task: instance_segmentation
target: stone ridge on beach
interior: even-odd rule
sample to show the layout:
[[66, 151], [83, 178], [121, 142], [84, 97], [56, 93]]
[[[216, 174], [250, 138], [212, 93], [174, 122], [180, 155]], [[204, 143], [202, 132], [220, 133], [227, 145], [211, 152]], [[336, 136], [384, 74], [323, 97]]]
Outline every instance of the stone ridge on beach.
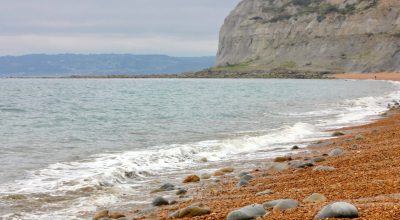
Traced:
[[[242, 174], [254, 176], [246, 187], [237, 187], [239, 170], [237, 174], [215, 177], [220, 181], [204, 180], [196, 187], [195, 194], [191, 194], [187, 199], [178, 200], [178, 204], [163, 206], [148, 214], [137, 219], [168, 219], [169, 215], [199, 202], [210, 208], [211, 213], [195, 217], [195, 219], [226, 219], [229, 213], [254, 204], [263, 204], [269, 201], [290, 198], [294, 200], [281, 211], [277, 208], [272, 211], [266, 211], [266, 214], [258, 219], [314, 219], [328, 204], [338, 204], [333, 207], [349, 207], [350, 214], [354, 214], [354, 209], [358, 210], [358, 219], [376, 219], [385, 220], [400, 219], [400, 158], [400, 110], [390, 110], [387, 117], [371, 124], [341, 129], [347, 134], [328, 141], [326, 145], [308, 147], [312, 155], [303, 153], [290, 156], [295, 160], [303, 160], [307, 158], [316, 158], [327, 154], [334, 149], [338, 148], [343, 149], [344, 154], [333, 156], [325, 156], [325, 160], [319, 160], [318, 165], [322, 167], [334, 167], [335, 169], [328, 172], [314, 172], [313, 167], [289, 168], [278, 171], [264, 166]], [[353, 138], [349, 142], [349, 136], [355, 137], [362, 134], [362, 139]], [[293, 204], [300, 200], [298, 208]], [[264, 191], [269, 193], [258, 193]]]

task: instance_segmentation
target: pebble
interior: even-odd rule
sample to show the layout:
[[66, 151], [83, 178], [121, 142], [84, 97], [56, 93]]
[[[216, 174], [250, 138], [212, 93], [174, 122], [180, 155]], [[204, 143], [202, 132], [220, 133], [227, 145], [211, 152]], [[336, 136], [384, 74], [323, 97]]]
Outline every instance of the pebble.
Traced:
[[275, 163], [277, 164], [273, 164], [271, 167], [271, 169], [275, 170], [276, 171], [281, 172], [289, 169], [289, 166], [285, 163]]
[[179, 210], [169, 215], [169, 218], [179, 218], [190, 217], [206, 215], [211, 213], [211, 209], [202, 203], [196, 203], [184, 208]]
[[175, 186], [173, 184], [169, 183], [167, 183], [163, 184], [160, 188], [162, 190], [167, 191], [171, 191], [175, 189]]
[[224, 173], [232, 173], [234, 170], [234, 168], [230, 167], [223, 167], [225, 168], [220, 168], [222, 169], [218, 170]]
[[245, 220], [254, 219], [258, 217], [264, 216], [266, 213], [262, 205], [258, 204], [253, 204], [255, 205], [250, 205], [246, 206], [234, 211], [230, 212], [227, 217], [227, 220]]
[[238, 184], [238, 187], [243, 187], [248, 185], [249, 183], [250, 182], [244, 179], [241, 179]]
[[114, 212], [112, 213], [108, 216], [112, 219], [117, 219], [125, 217], [125, 215], [121, 213], [117, 212]]
[[240, 177], [250, 174], [248, 172], [242, 171], [244, 172], [240, 172], [238, 176]]
[[321, 203], [327, 201], [327, 199], [324, 195], [317, 193], [313, 193], [313, 194], [303, 200], [304, 203]]
[[291, 168], [296, 168], [294, 169], [300, 168], [304, 168], [314, 166], [314, 164], [310, 161], [302, 161], [297, 160], [293, 161], [290, 161], [289, 164]]
[[191, 175], [187, 176], [184, 180], [183, 183], [189, 183], [198, 182], [200, 181], [200, 177], [196, 175]]
[[296, 150], [301, 149], [296, 145], [291, 148], [292, 150]]
[[343, 154], [343, 150], [339, 148], [335, 148], [337, 149], [334, 149], [327, 155], [332, 156], [339, 156]]
[[226, 174], [223, 172], [218, 170], [216, 171], [215, 171], [213, 175], [216, 176], [223, 176]]
[[310, 160], [313, 162], [316, 163], [325, 161], [327, 159], [323, 156], [318, 156], [320, 157], [316, 157]]
[[277, 199], [279, 200], [275, 200], [267, 202], [263, 204], [264, 209], [268, 210], [269, 209], [274, 209], [274, 211], [282, 211], [287, 209], [299, 207], [297, 206], [299, 205], [298, 201], [291, 199]]
[[152, 201], [152, 205], [154, 206], [158, 206], [167, 205], [169, 204], [168, 200], [167, 200], [164, 198], [160, 196], [158, 197], [157, 197]]
[[203, 179], [210, 179], [211, 177], [211, 175], [207, 173], [205, 173], [201, 175], [200, 178]]
[[283, 162], [292, 160], [292, 158], [288, 156], [285, 156], [281, 157], [276, 157], [274, 160], [274, 162]]
[[357, 208], [353, 205], [349, 203], [343, 202], [336, 202], [322, 208], [315, 217], [315, 219], [336, 218], [356, 218], [359, 216]]
[[187, 193], [187, 190], [185, 189], [180, 188], [179, 190], [178, 188], [178, 192], [177, 190], [176, 195], [183, 195]]
[[256, 193], [256, 196], [270, 195], [274, 193], [274, 191], [270, 189], [267, 189], [267, 190], [260, 192]]
[[337, 136], [341, 136], [345, 135], [343, 132], [339, 131], [335, 131], [332, 135], [332, 136], [337, 137]]
[[254, 176], [247, 174], [241, 177], [242, 180], [251, 181], [249, 180], [254, 179]]
[[336, 169], [336, 168], [329, 166], [318, 166], [314, 168], [313, 171], [332, 171]]
[[99, 212], [93, 217], [93, 220], [100, 220], [102, 218], [108, 218], [109, 216], [109, 211], [107, 210], [103, 210]]

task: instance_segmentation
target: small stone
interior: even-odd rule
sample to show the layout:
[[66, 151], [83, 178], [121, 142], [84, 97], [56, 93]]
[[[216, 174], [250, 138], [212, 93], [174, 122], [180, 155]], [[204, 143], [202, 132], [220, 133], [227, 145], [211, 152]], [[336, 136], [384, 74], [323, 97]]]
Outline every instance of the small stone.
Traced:
[[199, 177], [196, 175], [191, 175], [187, 176], [184, 180], [183, 183], [189, 183], [198, 182], [200, 181], [200, 177]]
[[206, 215], [211, 213], [211, 209], [205, 205], [201, 203], [196, 203], [184, 208], [179, 210], [169, 215], [169, 218], [177, 218], [192, 217]]
[[291, 148], [292, 150], [296, 150], [300, 149], [299, 146], [296, 145]]
[[313, 171], [334, 171], [336, 168], [329, 166], [318, 166], [314, 168]]
[[274, 160], [274, 162], [283, 162], [292, 160], [292, 158], [287, 156], [282, 156], [284, 157], [276, 157]]
[[216, 171], [215, 171], [213, 175], [216, 176], [223, 176], [226, 174], [223, 172], [218, 170]]
[[244, 172], [240, 172], [238, 176], [240, 177], [250, 174], [247, 172], [242, 171]]
[[343, 154], [344, 153], [342, 149], [338, 148], [335, 148], [337, 149], [333, 149], [332, 151], [329, 151], [331, 152], [327, 155], [332, 156], [339, 156]]
[[251, 205], [243, 207], [237, 210], [235, 210], [229, 213], [227, 217], [227, 220], [247, 220], [254, 219], [258, 217], [264, 216], [266, 213], [262, 205], [258, 204], [253, 204], [255, 205]]
[[297, 161], [291, 161], [289, 164], [291, 168], [304, 168], [314, 166], [314, 164], [313, 163], [309, 161], [304, 161], [306, 162], [295, 160]]
[[248, 185], [249, 183], [247, 180], [243, 179], [241, 179], [238, 184], [238, 187], [243, 187]]
[[355, 218], [359, 217], [357, 208], [353, 205], [349, 203], [343, 202], [336, 202], [322, 208], [315, 217], [315, 219], [336, 218]]
[[225, 168], [220, 168], [222, 169], [218, 170], [224, 173], [232, 173], [234, 170], [234, 168], [230, 167], [223, 167]]
[[204, 157], [199, 160], [202, 162], [208, 162], [208, 159]]
[[102, 218], [108, 218], [109, 216], [109, 211], [107, 210], [103, 210], [99, 212], [93, 217], [93, 220], [100, 220]]
[[169, 202], [169, 205], [173, 205], [179, 203], [175, 200], [173, 200]]
[[331, 135], [335, 137], [346, 135], [342, 132], [340, 131], [336, 131]]
[[363, 140], [364, 138], [364, 136], [360, 134], [358, 135], [356, 135], [355, 138], [357, 140]]
[[204, 174], [201, 174], [200, 178], [203, 179], [210, 179], [211, 177], [211, 175], [207, 173], [202, 173]]
[[274, 193], [274, 191], [270, 189], [267, 189], [267, 190], [260, 192], [256, 193], [256, 196], [270, 195]]
[[289, 200], [285, 200], [280, 202], [274, 206], [273, 211], [283, 211], [288, 209], [297, 208], [299, 204], [296, 200], [288, 199]]
[[311, 160], [311, 161], [317, 163], [325, 161], [327, 159], [323, 156], [318, 156], [320, 157], [316, 157], [312, 159]]
[[108, 216], [112, 219], [117, 219], [125, 217], [125, 215], [121, 213], [117, 212], [114, 212], [112, 213]]
[[276, 171], [281, 172], [286, 170], [290, 168], [289, 167], [287, 164], [283, 163], [275, 163], [277, 164], [273, 164], [271, 167], [271, 169], [275, 170]]
[[169, 183], [167, 183], [163, 184], [160, 188], [161, 190], [166, 191], [171, 191], [175, 189], [175, 186], [174, 185]]
[[327, 199], [324, 195], [317, 193], [313, 193], [313, 194], [303, 200], [304, 203], [321, 203], [327, 201]]
[[240, 178], [247, 181], [251, 181], [249, 180], [254, 179], [254, 176], [248, 174], [243, 176]]
[[176, 195], [183, 195], [187, 193], [187, 190], [185, 189], [180, 188], [179, 190], [178, 188], [178, 192], [177, 190]]
[[152, 202], [152, 204], [153, 206], [157, 206], [168, 205], [169, 203], [166, 199], [160, 196], [158, 197], [156, 197]]
[[274, 209], [274, 211], [282, 211], [287, 209], [294, 208], [298, 207], [299, 203], [295, 200], [291, 199], [277, 199], [279, 200], [275, 200], [264, 203], [263, 206], [265, 210]]

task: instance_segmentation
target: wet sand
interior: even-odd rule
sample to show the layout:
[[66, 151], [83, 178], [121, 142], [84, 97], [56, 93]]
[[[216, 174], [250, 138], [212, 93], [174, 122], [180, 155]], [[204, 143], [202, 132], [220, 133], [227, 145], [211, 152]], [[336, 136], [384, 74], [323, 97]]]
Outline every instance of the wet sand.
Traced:
[[380, 73], [350, 73], [336, 74], [335, 73], [334, 78], [339, 79], [370, 79], [385, 80], [400, 81], [400, 73], [387, 73], [389, 72], [383, 73], [384, 72]]

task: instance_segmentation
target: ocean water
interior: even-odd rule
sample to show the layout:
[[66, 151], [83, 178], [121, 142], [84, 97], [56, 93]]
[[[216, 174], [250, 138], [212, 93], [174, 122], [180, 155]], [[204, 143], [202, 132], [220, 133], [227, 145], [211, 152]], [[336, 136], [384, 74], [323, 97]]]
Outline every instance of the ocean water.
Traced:
[[225, 164], [238, 165], [243, 169], [260, 166], [262, 160], [287, 153], [294, 144], [304, 148], [310, 141], [330, 137], [329, 129], [349, 125], [366, 123], [376, 118], [387, 109], [387, 104], [392, 100], [400, 98], [400, 84], [382, 81], [324, 80], [206, 79], [0, 79], [0, 219], [89, 219], [93, 212], [104, 207], [134, 209], [145, 205], [151, 201], [150, 191], [164, 182], [180, 183], [184, 174], [210, 172]]

